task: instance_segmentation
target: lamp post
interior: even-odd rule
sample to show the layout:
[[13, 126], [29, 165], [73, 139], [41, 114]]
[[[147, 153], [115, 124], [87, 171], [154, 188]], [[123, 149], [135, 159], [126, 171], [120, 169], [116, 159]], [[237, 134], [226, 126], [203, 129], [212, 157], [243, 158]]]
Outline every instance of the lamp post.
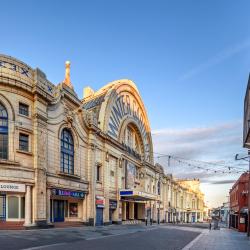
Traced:
[[248, 150], [248, 155], [243, 157], [239, 157], [239, 154], [236, 154], [235, 156], [235, 160], [243, 160], [248, 161], [249, 165], [249, 171], [248, 169], [249, 175], [248, 173], [249, 178], [248, 185], [248, 219], [247, 234], [248, 238], [250, 235], [250, 150]]

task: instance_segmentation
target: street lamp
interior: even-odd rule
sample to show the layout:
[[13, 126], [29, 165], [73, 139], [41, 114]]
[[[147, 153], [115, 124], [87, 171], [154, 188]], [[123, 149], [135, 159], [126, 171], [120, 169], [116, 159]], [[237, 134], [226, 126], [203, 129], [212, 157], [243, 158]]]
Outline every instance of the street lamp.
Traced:
[[249, 172], [248, 177], [249, 175], [248, 188], [248, 220], [247, 235], [249, 238], [250, 234], [250, 150], [248, 150], [248, 155], [246, 156], [240, 157], [239, 154], [236, 154], [235, 156], [235, 160], [243, 160], [248, 161], [249, 165]]

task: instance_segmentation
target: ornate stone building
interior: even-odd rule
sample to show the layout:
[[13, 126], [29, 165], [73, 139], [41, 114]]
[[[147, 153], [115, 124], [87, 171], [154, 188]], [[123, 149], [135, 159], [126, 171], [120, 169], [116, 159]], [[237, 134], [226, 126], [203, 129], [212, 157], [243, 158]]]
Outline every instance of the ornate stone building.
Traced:
[[[185, 196], [190, 188], [182, 186], [170, 176], [164, 174], [163, 168], [158, 164], [154, 164], [152, 140], [150, 126], [145, 107], [136, 86], [132, 81], [125, 79], [112, 82], [95, 92], [90, 87], [84, 88], [84, 99], [79, 99], [70, 80], [70, 63], [66, 62], [65, 80], [57, 85], [52, 84], [40, 69], [34, 69], [17, 59], [0, 54], [0, 227], [14, 222], [22, 224], [26, 227], [39, 226], [49, 226], [59, 222], [76, 222], [91, 225], [98, 225], [114, 223], [122, 223], [122, 221], [141, 221], [146, 219], [156, 221], [171, 221], [184, 219], [185, 215], [176, 213], [183, 213]], [[183, 210], [176, 211], [177, 207]]]

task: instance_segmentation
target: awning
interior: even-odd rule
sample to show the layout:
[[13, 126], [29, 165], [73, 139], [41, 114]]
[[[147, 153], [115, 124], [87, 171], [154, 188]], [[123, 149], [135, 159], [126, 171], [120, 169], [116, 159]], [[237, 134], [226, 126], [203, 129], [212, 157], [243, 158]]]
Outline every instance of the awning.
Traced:
[[140, 191], [132, 190], [124, 189], [126, 190], [120, 190], [120, 197], [123, 199], [127, 199], [137, 201], [153, 201], [157, 200], [157, 195], [155, 195], [148, 193]]

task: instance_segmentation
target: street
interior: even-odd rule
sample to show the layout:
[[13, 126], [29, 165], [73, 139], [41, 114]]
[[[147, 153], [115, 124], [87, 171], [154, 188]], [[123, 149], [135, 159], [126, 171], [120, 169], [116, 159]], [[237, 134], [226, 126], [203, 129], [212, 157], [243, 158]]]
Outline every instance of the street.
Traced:
[[93, 228], [71, 228], [42, 230], [18, 231], [0, 231], [1, 250], [34, 249], [86, 249], [90, 250], [94, 249], [110, 250], [114, 249], [125, 250], [142, 249], [144, 250], [181, 249], [200, 234], [200, 231], [180, 230], [174, 227], [160, 226], [155, 226], [147, 227], [140, 225], [130, 225], [128, 226], [113, 226]]

